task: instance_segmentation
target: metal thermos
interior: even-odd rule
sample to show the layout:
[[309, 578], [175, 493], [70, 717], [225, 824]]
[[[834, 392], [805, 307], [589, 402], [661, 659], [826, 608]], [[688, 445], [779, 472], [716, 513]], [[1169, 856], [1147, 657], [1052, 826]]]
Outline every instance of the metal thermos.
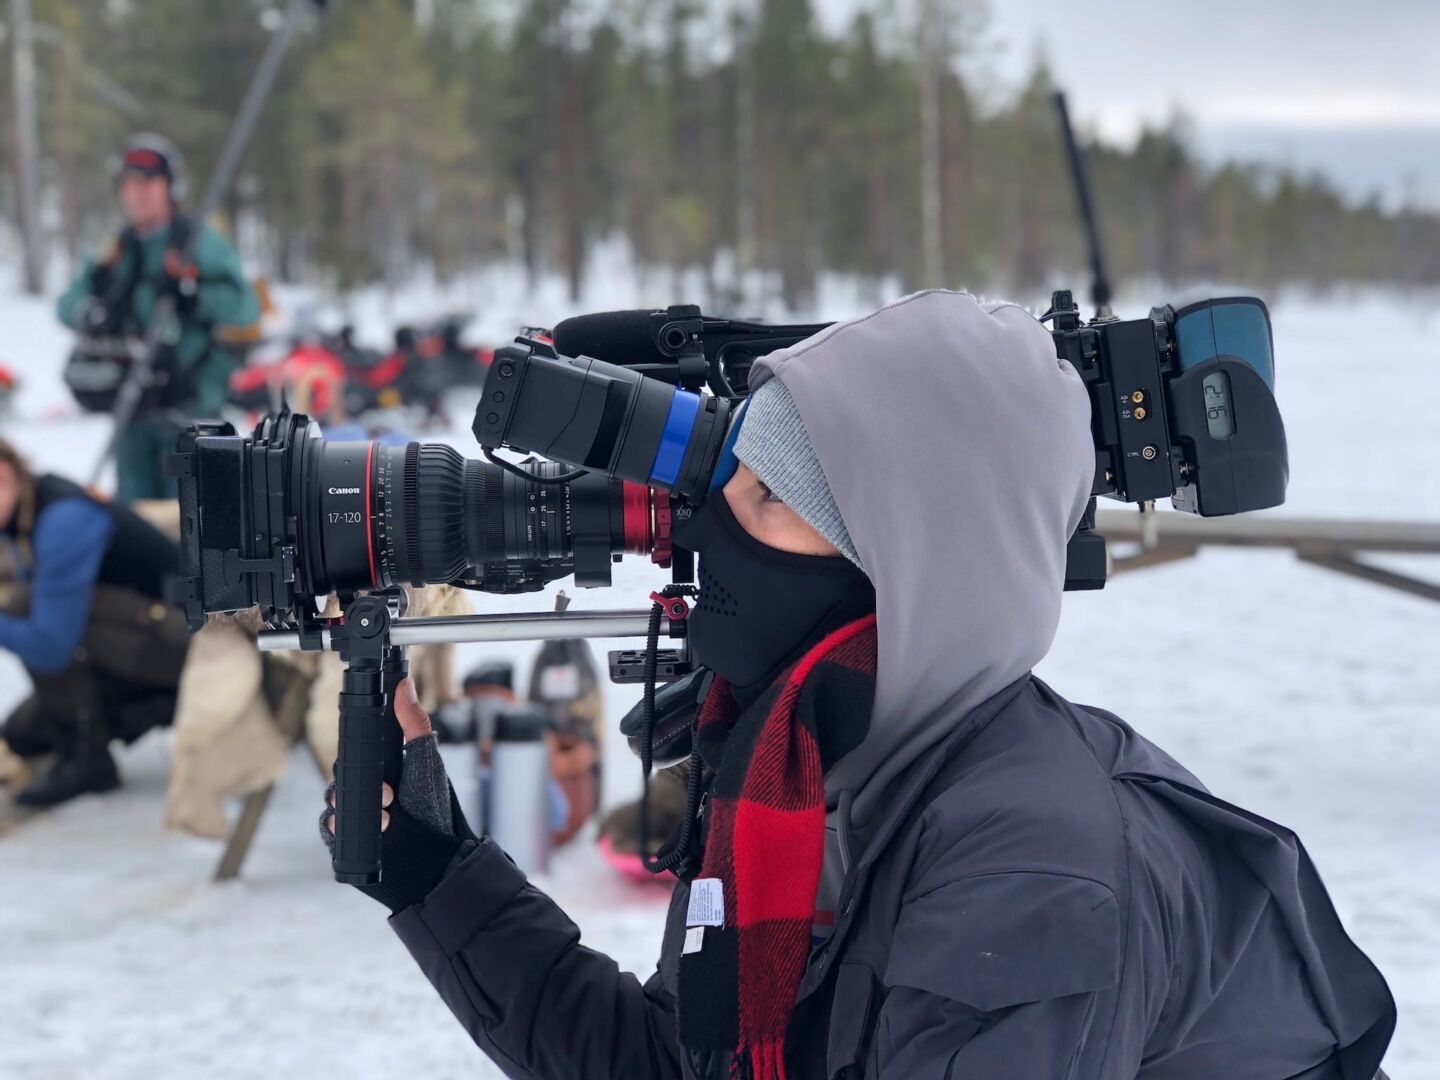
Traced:
[[485, 831], [526, 874], [543, 873], [547, 867], [552, 833], [549, 795], [550, 769], [546, 734], [551, 724], [548, 713], [539, 707], [515, 704], [497, 709], [489, 767], [487, 806], [485, 810]]
[[514, 707], [513, 704], [491, 697], [478, 697], [463, 702], [469, 711], [468, 728], [473, 731], [475, 740], [475, 800], [470, 825], [479, 834], [488, 834], [491, 811], [491, 796], [492, 758], [494, 743], [496, 717], [501, 710]]

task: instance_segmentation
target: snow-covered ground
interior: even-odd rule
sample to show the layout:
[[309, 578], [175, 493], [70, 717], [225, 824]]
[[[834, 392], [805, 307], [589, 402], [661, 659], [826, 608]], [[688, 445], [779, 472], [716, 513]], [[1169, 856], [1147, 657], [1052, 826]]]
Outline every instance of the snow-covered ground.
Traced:
[[[80, 800], [0, 840], [0, 1077], [499, 1076], [479, 1056], [385, 927], [380, 907], [332, 882], [315, 830], [322, 784], [302, 757], [277, 790], [240, 882], [211, 884], [218, 846], [162, 831], [160, 812], [167, 771], [168, 737], [154, 734], [122, 756], [127, 787], [112, 796]], [[1040, 673], [1065, 695], [1116, 710], [1184, 761], [1220, 795], [1294, 827], [1307, 842], [1353, 936], [1381, 966], [1401, 1005], [1401, 1023], [1387, 1066], [1396, 1080], [1440, 1075], [1440, 820], [1432, 796], [1440, 760], [1440, 611], [1435, 605], [1321, 572], [1281, 554], [1230, 551], [1124, 577], [1101, 593], [1069, 595], [1059, 637]], [[1373, 297], [1283, 303], [1275, 311], [1280, 396], [1290, 436], [1292, 479], [1286, 514], [1440, 520], [1440, 440], [1434, 415], [1440, 383], [1433, 347], [1440, 325], [1432, 307]], [[91, 419], [48, 416], [65, 401], [55, 373], [66, 342], [43, 304], [6, 297], [0, 301], [0, 356], [28, 378], [18, 414], [0, 428], [45, 467], [84, 475], [103, 432]], [[543, 883], [578, 922], [588, 943], [642, 973], [654, 966], [665, 889], [627, 885], [607, 872], [586, 843], [558, 856]], [[483, 304], [483, 330], [496, 336], [572, 308], [549, 289], [527, 306], [521, 283], [501, 277], [457, 296], [372, 297], [352, 312], [363, 331], [400, 315], [437, 313], [454, 302]], [[618, 589], [579, 595], [577, 607], [636, 606], [659, 576], [633, 559], [616, 569]], [[638, 767], [617, 737], [607, 745], [606, 800], [613, 804], [638, 790]], [[593, 309], [665, 300], [667, 281], [643, 292], [611, 278], [581, 305]], [[24, 691], [23, 674], [0, 655], [0, 711]], [[466, 647], [459, 665], [500, 651], [525, 668], [531, 646]], [[494, 610], [548, 609], [548, 596], [494, 604]], [[824, 314], [846, 315], [860, 300], [836, 292]], [[632, 689], [606, 689], [615, 716], [635, 699]], [[1440, 580], [1440, 560], [1414, 559], [1405, 565]], [[465, 798], [466, 756], [456, 752], [450, 764]]]

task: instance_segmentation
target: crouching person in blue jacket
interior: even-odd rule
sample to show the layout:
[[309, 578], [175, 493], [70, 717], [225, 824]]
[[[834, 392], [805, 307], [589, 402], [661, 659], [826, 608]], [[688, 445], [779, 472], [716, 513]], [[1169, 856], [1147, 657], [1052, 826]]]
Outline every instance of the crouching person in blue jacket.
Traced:
[[1077, 372], [1057, 359], [1049, 333], [1022, 309], [940, 291], [915, 295], [755, 362], [751, 397], [717, 489], [674, 529], [674, 543], [698, 553], [701, 591], [687, 631], [697, 660], [715, 675], [691, 729], [705, 791], [670, 909], [657, 972], [644, 982], [580, 943], [576, 925], [489, 841], [471, 835], [449, 789], [426, 717], [405, 687], [397, 711], [407, 744], [398, 792], [384, 791], [383, 881], [364, 890], [392, 910], [391, 925], [472, 1039], [512, 1078], [938, 1078], [1012, 1080], [1373, 1080], [1395, 1025], [1394, 1005], [1382, 976], [1346, 934], [1311, 861], [1293, 832], [1212, 796], [1196, 777], [1110, 712], [1073, 704], [1030, 673], [1049, 649], [1060, 615], [1067, 543], [1087, 503], [1094, 465], [1088, 399]]
[[128, 508], [96, 501], [76, 485], [55, 475], [33, 475], [14, 448], [0, 440], [0, 548], [8, 549], [9, 580], [0, 592], [0, 647], [19, 658], [33, 682], [33, 692], [5, 719], [0, 735], [14, 753], [26, 758], [54, 757], [51, 765], [17, 793], [16, 803], [36, 807], [58, 804], [82, 793], [113, 790], [120, 781], [108, 744], [117, 738], [129, 741], [173, 719], [179, 675], [189, 643], [182, 612], [163, 601], [163, 580], [179, 566], [176, 544]]

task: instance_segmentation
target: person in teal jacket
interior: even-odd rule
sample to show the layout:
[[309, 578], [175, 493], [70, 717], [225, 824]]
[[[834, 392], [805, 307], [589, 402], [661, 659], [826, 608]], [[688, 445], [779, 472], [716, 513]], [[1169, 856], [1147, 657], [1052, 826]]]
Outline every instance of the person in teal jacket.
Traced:
[[[180, 212], [186, 186], [184, 160], [170, 141], [155, 135], [136, 135], [126, 144], [117, 179], [117, 194], [128, 223], [108, 253], [87, 262], [58, 303], [59, 319], [82, 336], [78, 352], [105, 342], [140, 341], [149, 333], [159, 298], [169, 291], [175, 298], [176, 323], [156, 363], [164, 382], [146, 394], [141, 408], [120, 436], [116, 450], [117, 496], [121, 501], [174, 497], [174, 482], [164, 477], [162, 461], [173, 449], [176, 431], [193, 415], [215, 415], [225, 400], [229, 376], [241, 359], [234, 349], [216, 339], [217, 327], [252, 325], [261, 315], [259, 299], [247, 281], [237, 251], [222, 235], [202, 223], [193, 223]], [[200, 230], [187, 261], [182, 255], [192, 227]]]

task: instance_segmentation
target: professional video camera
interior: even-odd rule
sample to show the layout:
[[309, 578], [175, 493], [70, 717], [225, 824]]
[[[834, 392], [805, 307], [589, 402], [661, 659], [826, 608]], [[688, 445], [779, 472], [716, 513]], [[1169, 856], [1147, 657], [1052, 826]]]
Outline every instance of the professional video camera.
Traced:
[[[336, 868], [340, 880], [371, 881], [379, 871], [379, 779], [386, 765], [381, 727], [390, 685], [404, 673], [403, 646], [420, 642], [649, 634], [649, 653], [612, 654], [612, 678], [646, 681], [652, 703], [655, 680], [688, 672], [684, 650], [660, 657], [655, 647], [662, 617], [674, 638], [684, 638], [684, 586], [693, 579], [693, 559], [670, 543], [670, 522], [703, 502], [755, 358], [818, 333], [823, 325], [775, 326], [705, 317], [693, 306], [578, 317], [497, 350], [486, 377], [473, 428], [486, 460], [467, 460], [448, 445], [326, 441], [304, 415], [281, 413], [240, 437], [229, 424], [200, 424], [182, 433], [172, 469], [179, 478], [184, 572], [173, 595], [197, 629], [209, 613], [259, 606], [272, 632], [262, 646], [340, 650], [348, 662], [342, 712]], [[1075, 365], [1090, 393], [1096, 462], [1093, 494], [1144, 504], [1169, 496], [1177, 508], [1213, 517], [1282, 503], [1288, 474], [1284, 431], [1273, 395], [1273, 349], [1267, 308], [1254, 298], [1213, 299], [1131, 320], [1100, 318], [1084, 323], [1069, 292], [1056, 292], [1048, 313], [1057, 355]], [[675, 586], [653, 594], [653, 610], [404, 620], [398, 607], [399, 585], [448, 582], [497, 593], [529, 591], [571, 574], [581, 586], [608, 586], [612, 559], [642, 554], [671, 569]], [[1104, 540], [1092, 531], [1094, 499], [1070, 546], [1066, 588], [1099, 588], [1105, 580]], [[344, 619], [326, 622], [315, 616], [315, 600], [333, 592], [347, 605]], [[545, 455], [517, 465], [496, 455], [501, 448]]]
[[[402, 449], [373, 442], [327, 442], [304, 415], [285, 413], [263, 420], [248, 438], [226, 424], [200, 424], [181, 435], [178, 458], [187, 573], [177, 597], [196, 629], [208, 613], [260, 606], [268, 622], [296, 623], [317, 595], [447, 581], [499, 594], [535, 590], [572, 573], [581, 587], [609, 585], [612, 558], [639, 553], [671, 567], [670, 519], [703, 502], [736, 403], [747, 395], [749, 365], [757, 356], [805, 339], [826, 325], [773, 326], [705, 318], [692, 306], [660, 312], [623, 312], [575, 318], [557, 326], [552, 340], [522, 338], [496, 352], [476, 414], [473, 431], [488, 461], [467, 460], [448, 445], [411, 443]], [[1146, 319], [1082, 321], [1069, 292], [1056, 292], [1043, 320], [1052, 322], [1057, 354], [1080, 371], [1091, 396], [1096, 465], [1093, 493], [1139, 504], [1170, 496], [1176, 508], [1215, 517], [1282, 503], [1288, 473], [1284, 429], [1274, 400], [1271, 334], [1266, 306], [1254, 297], [1208, 300], [1179, 309], [1155, 308]], [[1105, 569], [1086, 546], [1072, 548], [1066, 588], [1102, 587]], [[550, 460], [517, 465], [494, 456], [500, 447], [544, 454]], [[675, 565], [679, 580], [688, 580], [689, 562], [683, 555]], [[1095, 538], [1086, 522], [1076, 536]]]

